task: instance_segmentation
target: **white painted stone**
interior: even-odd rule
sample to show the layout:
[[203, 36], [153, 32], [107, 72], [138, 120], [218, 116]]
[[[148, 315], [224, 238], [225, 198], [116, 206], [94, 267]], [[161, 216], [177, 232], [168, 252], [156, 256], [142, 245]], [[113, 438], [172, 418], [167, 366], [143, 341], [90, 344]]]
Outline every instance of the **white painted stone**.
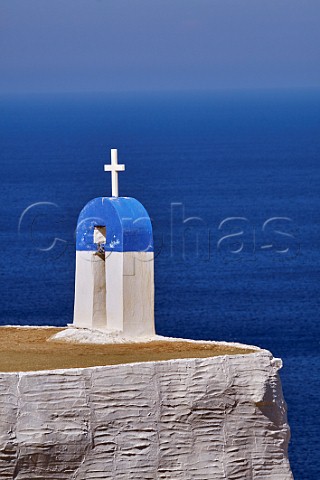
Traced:
[[148, 336], [155, 334], [154, 323], [154, 269], [153, 262], [154, 252], [106, 252], [105, 256], [91, 251], [76, 251], [76, 276], [74, 322], [75, 327], [94, 329], [104, 329], [125, 336]]
[[106, 279], [105, 262], [104, 255], [95, 254], [92, 258], [91, 267], [92, 265], [92, 275], [95, 280], [93, 284], [93, 295], [92, 318], [92, 324], [93, 328], [106, 328], [107, 324], [106, 315]]
[[107, 252], [105, 261], [106, 269], [106, 283], [111, 287], [106, 290], [107, 318], [107, 328], [112, 331], [119, 332], [123, 332], [124, 328], [124, 314], [123, 310], [124, 294], [124, 279], [123, 275], [124, 263], [124, 252]]
[[78, 327], [89, 327], [93, 328], [93, 313], [94, 291], [94, 282], [95, 278], [92, 263], [95, 261], [96, 253], [83, 251], [76, 251], [76, 273], [75, 290], [74, 313], [74, 325]]
[[154, 252], [124, 252], [123, 301], [123, 332], [129, 336], [147, 336], [155, 334], [154, 317]]
[[224, 356], [201, 359], [189, 359], [66, 370], [23, 373], [0, 373], [0, 479], [22, 480], [152, 480], [292, 480], [287, 454], [289, 431], [277, 363], [269, 352], [259, 351], [255, 354]]

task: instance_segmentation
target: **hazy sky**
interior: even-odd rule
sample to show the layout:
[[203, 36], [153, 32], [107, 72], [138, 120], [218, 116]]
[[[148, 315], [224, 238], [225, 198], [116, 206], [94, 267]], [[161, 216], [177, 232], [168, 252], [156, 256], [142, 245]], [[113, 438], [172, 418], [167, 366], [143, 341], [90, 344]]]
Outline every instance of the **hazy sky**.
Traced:
[[0, 0], [0, 92], [47, 91], [80, 91], [192, 89], [271, 87], [297, 87], [320, 86], [320, 0]]

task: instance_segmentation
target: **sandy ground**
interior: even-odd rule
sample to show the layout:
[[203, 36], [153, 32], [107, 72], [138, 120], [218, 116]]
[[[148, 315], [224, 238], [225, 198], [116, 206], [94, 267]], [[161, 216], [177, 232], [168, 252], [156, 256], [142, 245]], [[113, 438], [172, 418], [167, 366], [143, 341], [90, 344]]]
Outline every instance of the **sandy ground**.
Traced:
[[59, 328], [20, 328], [0, 327], [0, 372], [28, 371], [97, 366], [150, 361], [189, 358], [199, 358], [223, 355], [245, 354], [255, 352], [251, 350], [234, 346], [212, 345], [204, 343], [191, 343], [180, 341], [175, 342], [159, 341], [154, 341], [147, 343], [98, 345], [66, 343], [62, 342], [47, 342], [47, 339], [63, 329]]

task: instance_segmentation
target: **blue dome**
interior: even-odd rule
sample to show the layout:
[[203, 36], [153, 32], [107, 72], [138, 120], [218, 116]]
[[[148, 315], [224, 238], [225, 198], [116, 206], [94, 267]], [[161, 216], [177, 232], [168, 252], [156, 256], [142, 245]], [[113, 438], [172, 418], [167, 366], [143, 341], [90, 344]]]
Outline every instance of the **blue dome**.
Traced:
[[112, 251], [123, 252], [127, 251], [148, 252], [153, 252], [153, 238], [151, 221], [147, 212], [141, 203], [134, 198], [124, 197], [100, 197], [92, 200], [83, 208], [79, 216], [76, 233], [76, 249], [82, 251], [96, 251], [98, 246], [94, 242], [94, 233], [95, 227], [106, 227], [106, 242], [104, 246], [104, 251]]

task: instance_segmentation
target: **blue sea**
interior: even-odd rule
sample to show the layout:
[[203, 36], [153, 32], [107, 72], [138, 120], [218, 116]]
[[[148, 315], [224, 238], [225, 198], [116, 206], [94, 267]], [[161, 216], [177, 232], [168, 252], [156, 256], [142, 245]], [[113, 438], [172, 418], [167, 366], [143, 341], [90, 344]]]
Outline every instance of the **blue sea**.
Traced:
[[258, 345], [268, 349], [285, 363], [281, 373], [291, 429], [290, 459], [295, 478], [299, 480], [318, 480], [320, 469], [319, 365], [320, 237], [320, 91], [303, 90], [200, 93], [37, 95], [0, 98], [1, 206], [0, 242], [1, 324], [63, 325], [72, 322], [73, 310], [75, 254], [75, 227], [80, 209], [93, 197], [111, 195], [110, 174], [103, 171], [103, 165], [110, 162], [110, 148], [119, 148], [119, 163], [126, 163], [126, 171], [119, 176], [120, 195], [136, 197], [144, 204], [153, 220], [156, 255], [156, 325], [158, 334], [199, 339], [226, 340]]

